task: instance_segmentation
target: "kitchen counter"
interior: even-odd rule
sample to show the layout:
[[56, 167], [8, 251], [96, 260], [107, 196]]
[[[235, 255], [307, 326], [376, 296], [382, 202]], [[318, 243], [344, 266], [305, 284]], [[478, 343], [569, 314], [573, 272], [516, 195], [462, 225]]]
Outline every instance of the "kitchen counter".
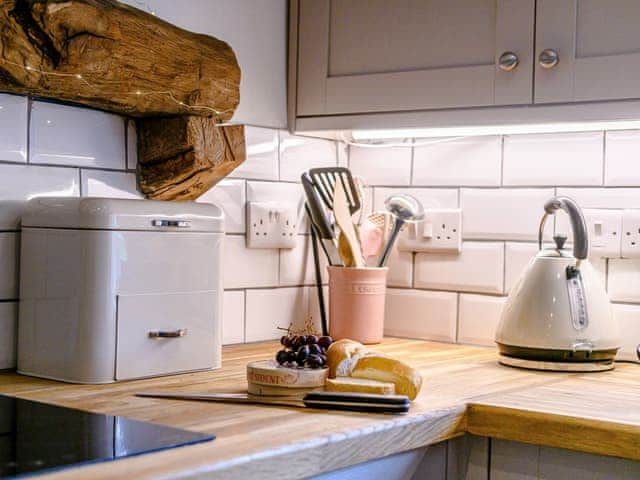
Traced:
[[73, 385], [21, 376], [11, 373], [0, 374], [0, 393], [64, 406], [117, 415], [215, 434], [216, 441], [115, 461], [59, 471], [45, 477], [74, 479], [201, 477], [214, 472], [217, 478], [300, 478], [439, 442], [465, 433], [640, 460], [640, 365], [619, 364], [614, 371], [590, 374], [533, 372], [498, 365], [496, 351], [492, 349], [391, 338], [375, 348], [403, 359], [419, 368], [424, 376], [423, 390], [405, 417], [278, 407], [238, 405], [134, 397], [137, 391], [164, 390], [199, 392], [216, 390], [237, 391], [246, 388], [245, 369], [246, 362], [270, 357], [279, 349], [274, 342], [224, 347], [223, 368], [219, 370], [98, 386]]

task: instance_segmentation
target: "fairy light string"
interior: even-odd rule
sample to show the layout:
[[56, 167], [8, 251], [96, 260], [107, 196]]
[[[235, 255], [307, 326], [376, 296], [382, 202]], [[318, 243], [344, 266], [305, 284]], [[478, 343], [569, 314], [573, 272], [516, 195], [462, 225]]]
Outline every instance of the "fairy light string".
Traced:
[[[190, 104], [180, 100], [170, 90], [148, 91], [137, 89], [134, 91], [124, 92], [121, 90], [110, 92], [104, 92], [105, 94], [120, 95], [151, 96], [163, 96], [168, 100], [188, 110], [205, 110], [219, 117], [227, 113], [233, 113], [233, 109], [219, 110], [211, 106], [198, 104]], [[97, 89], [98, 85], [89, 81], [86, 76], [80, 73], [64, 73], [45, 70], [28, 65], [24, 65], [8, 60], [0, 58], [0, 63], [20, 68], [28, 72], [38, 74], [47, 77], [57, 77], [73, 79], [83, 83], [87, 87]], [[109, 83], [109, 81], [103, 80], [101, 84]], [[120, 84], [120, 82], [114, 81], [111, 83]]]

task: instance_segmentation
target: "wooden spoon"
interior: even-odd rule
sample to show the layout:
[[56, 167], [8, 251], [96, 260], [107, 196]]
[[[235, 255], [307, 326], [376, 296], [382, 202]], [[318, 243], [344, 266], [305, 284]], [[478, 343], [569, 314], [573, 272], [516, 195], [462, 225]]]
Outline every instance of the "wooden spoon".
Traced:
[[[345, 265], [348, 265], [347, 260], [358, 268], [366, 267], [363, 257], [360, 244], [358, 240], [358, 236], [349, 210], [349, 204], [342, 182], [336, 182], [333, 198], [333, 211], [336, 222], [345, 238], [344, 246], [345, 250], [350, 250], [351, 253], [350, 258], [343, 258]], [[349, 255], [344, 256], [349, 257]]]

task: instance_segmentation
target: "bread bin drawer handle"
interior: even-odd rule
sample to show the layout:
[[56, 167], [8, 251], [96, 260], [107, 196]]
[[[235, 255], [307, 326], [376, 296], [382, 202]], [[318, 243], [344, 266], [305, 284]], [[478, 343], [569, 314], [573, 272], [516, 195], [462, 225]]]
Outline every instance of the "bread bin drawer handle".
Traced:
[[187, 335], [187, 329], [180, 329], [172, 331], [150, 331], [148, 335], [149, 337], [154, 339], [167, 338], [176, 338], [183, 337]]

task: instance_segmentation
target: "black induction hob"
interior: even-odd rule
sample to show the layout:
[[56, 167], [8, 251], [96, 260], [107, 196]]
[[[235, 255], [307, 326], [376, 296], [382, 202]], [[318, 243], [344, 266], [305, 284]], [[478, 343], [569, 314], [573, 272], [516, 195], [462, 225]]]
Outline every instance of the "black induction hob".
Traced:
[[0, 395], [0, 477], [15, 477], [94, 462], [100, 462], [212, 440], [215, 436], [114, 416], [93, 413]]

